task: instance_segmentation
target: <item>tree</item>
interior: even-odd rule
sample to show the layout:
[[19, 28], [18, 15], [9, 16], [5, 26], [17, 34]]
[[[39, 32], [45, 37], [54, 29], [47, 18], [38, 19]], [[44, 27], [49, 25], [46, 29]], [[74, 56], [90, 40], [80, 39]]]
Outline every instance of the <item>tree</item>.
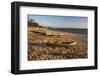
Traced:
[[32, 23], [36, 21], [34, 19], [30, 19], [29, 18], [28, 23]]
[[28, 22], [28, 26], [33, 26], [38, 27], [40, 25], [33, 19], [29, 19]]

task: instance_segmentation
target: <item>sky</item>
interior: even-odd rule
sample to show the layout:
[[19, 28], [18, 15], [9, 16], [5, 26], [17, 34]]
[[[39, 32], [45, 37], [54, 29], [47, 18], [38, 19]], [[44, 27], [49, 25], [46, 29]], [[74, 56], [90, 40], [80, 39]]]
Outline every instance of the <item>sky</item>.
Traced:
[[86, 29], [88, 24], [88, 17], [82, 17], [78, 16], [80, 17], [74, 16], [57, 16], [43, 15], [35, 15], [29, 14], [28, 17], [28, 21], [30, 19], [34, 19], [35, 21], [36, 22], [37, 22], [41, 25], [49, 27], [58, 28], [79, 28]]

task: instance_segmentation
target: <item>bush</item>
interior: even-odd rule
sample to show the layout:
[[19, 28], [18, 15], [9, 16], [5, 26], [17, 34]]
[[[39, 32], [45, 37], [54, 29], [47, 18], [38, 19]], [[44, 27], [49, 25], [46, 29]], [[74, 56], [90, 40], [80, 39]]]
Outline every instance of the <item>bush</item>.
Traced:
[[29, 27], [32, 26], [38, 27], [40, 25], [36, 22], [35, 21], [34, 19], [30, 19], [29, 21], [28, 19], [28, 25]]

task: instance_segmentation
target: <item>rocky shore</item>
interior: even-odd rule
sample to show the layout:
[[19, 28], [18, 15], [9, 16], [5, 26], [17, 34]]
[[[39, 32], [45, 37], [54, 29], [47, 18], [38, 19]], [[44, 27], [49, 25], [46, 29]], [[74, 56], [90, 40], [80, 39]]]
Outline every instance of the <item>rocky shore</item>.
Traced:
[[87, 51], [88, 53], [87, 49], [88, 51], [87, 43], [88, 45], [87, 41], [87, 37], [83, 35], [79, 34], [65, 32], [53, 31], [48, 29], [50, 28], [45, 28], [41, 27], [43, 28], [35, 27], [28, 27], [28, 61], [36, 60], [34, 61], [43, 60], [55, 60], [70, 59], [81, 59], [81, 58], [83, 59], [88, 57], [88, 54]]

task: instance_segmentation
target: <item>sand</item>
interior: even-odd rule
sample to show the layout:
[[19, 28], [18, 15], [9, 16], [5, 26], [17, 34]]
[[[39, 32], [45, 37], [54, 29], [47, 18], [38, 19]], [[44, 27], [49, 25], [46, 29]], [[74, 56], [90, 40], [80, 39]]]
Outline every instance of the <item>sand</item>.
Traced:
[[[50, 28], [46, 28], [32, 27], [28, 27], [28, 61], [32, 61], [33, 60], [37, 61], [44, 60], [56, 60], [71, 59], [83, 59], [88, 57], [88, 53], [86, 52], [88, 52], [87, 49], [88, 51], [87, 43], [88, 45], [87, 40], [87, 36], [80, 34], [70, 33], [66, 32], [54, 31], [48, 29]], [[77, 42], [77, 44], [71, 46], [67, 45], [60, 45], [64, 42]], [[44, 44], [47, 43], [49, 44]]]

